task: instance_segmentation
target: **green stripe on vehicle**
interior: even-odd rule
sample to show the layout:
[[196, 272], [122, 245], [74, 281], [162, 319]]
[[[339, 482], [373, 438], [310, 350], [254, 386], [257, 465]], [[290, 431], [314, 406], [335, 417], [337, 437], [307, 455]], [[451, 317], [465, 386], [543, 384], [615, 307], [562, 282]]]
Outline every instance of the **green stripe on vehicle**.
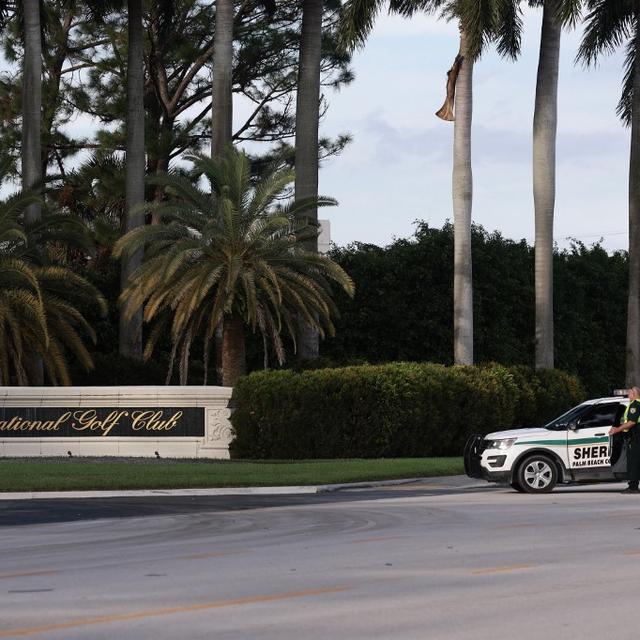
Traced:
[[597, 437], [577, 439], [568, 440], [568, 445], [587, 444], [593, 444], [607, 442], [609, 441], [608, 435], [607, 437]]
[[594, 437], [590, 438], [583, 438], [568, 440], [567, 439], [561, 440], [546, 440], [528, 441], [516, 442], [515, 445], [537, 445], [558, 446], [567, 445], [574, 446], [572, 445], [595, 444], [604, 442], [608, 442], [608, 437]]

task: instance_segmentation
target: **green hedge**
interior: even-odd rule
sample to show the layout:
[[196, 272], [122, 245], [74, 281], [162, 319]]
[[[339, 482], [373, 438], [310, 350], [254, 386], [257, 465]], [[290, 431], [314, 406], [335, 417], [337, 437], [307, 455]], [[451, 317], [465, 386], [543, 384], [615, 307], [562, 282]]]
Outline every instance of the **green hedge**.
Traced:
[[240, 380], [234, 389], [232, 423], [236, 434], [230, 452], [234, 458], [275, 459], [412, 457], [460, 455], [468, 434], [477, 432], [483, 433], [518, 426], [540, 425], [584, 399], [584, 391], [575, 377], [558, 370], [536, 372], [524, 366], [509, 367], [493, 364], [481, 367], [455, 367], [426, 363], [395, 363], [383, 365], [367, 365], [304, 371], [270, 371], [254, 373]]

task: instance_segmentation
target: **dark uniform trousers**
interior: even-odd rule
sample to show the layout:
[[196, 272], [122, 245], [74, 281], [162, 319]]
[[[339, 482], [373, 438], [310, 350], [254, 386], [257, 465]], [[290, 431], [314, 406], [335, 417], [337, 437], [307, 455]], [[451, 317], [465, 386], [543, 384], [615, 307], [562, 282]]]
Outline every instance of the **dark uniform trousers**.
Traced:
[[640, 429], [636, 425], [629, 433], [628, 447], [627, 452], [627, 473], [629, 481], [629, 486], [637, 488], [640, 483]]
[[627, 458], [627, 469], [629, 486], [637, 488], [640, 483], [640, 424], [630, 430], [629, 436]]
[[626, 434], [628, 446], [627, 453], [627, 471], [629, 486], [632, 489], [637, 489], [640, 481], [640, 400], [636, 399], [630, 403], [625, 411], [622, 419], [623, 423], [630, 422], [636, 423]]

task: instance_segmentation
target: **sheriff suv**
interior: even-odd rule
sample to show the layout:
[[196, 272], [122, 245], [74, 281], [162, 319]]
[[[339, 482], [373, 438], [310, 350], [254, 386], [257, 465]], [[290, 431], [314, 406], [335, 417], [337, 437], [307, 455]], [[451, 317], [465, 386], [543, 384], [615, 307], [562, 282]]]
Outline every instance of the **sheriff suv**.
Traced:
[[626, 448], [623, 434], [607, 435], [611, 426], [619, 424], [629, 399], [618, 397], [608, 397], [587, 401], [573, 408], [541, 428], [526, 428], [489, 433], [485, 436], [474, 434], [467, 441], [464, 453], [465, 472], [468, 476], [510, 485], [518, 491], [532, 493], [550, 492], [559, 483], [578, 483], [626, 480]]

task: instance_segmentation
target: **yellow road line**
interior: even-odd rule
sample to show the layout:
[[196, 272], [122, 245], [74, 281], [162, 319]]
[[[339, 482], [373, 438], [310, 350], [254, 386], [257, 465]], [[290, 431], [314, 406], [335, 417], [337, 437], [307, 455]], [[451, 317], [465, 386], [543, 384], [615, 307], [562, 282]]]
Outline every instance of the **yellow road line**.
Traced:
[[0, 573], [0, 579], [9, 579], [14, 578], [34, 576], [47, 575], [52, 575], [58, 572], [54, 570], [41, 570], [39, 571], [22, 572], [14, 573]]
[[349, 590], [349, 585], [332, 587], [254, 596], [214, 601], [195, 605], [134, 612], [126, 614], [107, 615], [39, 626], [0, 630], [0, 638], [24, 637], [61, 630], [106, 623], [144, 619], [180, 613], [187, 613], [242, 605], [281, 601], [290, 599], [343, 592]]
[[535, 565], [525, 564], [516, 564], [512, 565], [500, 567], [485, 568], [473, 570], [471, 573], [475, 575], [491, 574], [507, 572], [524, 569], [532, 568]]
[[640, 555], [640, 549], [632, 549], [624, 551], [624, 555]]

